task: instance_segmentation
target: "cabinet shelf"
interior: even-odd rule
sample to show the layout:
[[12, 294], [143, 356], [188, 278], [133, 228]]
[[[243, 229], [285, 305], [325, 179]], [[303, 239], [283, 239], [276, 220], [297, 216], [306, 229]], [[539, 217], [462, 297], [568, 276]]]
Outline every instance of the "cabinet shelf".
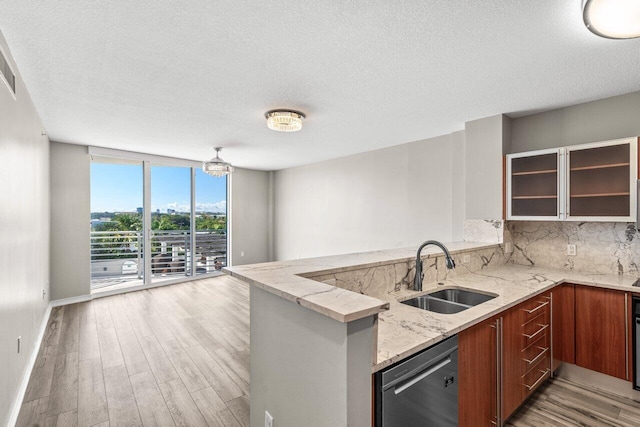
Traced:
[[626, 163], [617, 163], [607, 164], [588, 166], [576, 167], [570, 168], [570, 171], [574, 171], [591, 170], [598, 169], [613, 168], [629, 166], [631, 164], [628, 162]]
[[572, 198], [578, 198], [597, 197], [607, 197], [624, 196], [628, 196], [631, 194], [628, 192], [618, 192], [616, 193], [604, 193], [582, 194], [576, 194], [569, 196]]
[[512, 199], [517, 200], [537, 199], [557, 199], [557, 196], [555, 195], [543, 195], [539, 196], [513, 196]]
[[523, 172], [516, 172], [512, 173], [512, 176], [516, 176], [535, 175], [544, 174], [557, 173], [557, 169], [550, 169], [548, 170], [531, 171]]

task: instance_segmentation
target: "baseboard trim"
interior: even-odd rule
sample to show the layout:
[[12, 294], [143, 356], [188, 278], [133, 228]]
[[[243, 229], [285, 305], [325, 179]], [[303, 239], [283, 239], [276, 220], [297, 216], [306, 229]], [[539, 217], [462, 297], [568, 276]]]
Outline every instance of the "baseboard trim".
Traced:
[[86, 294], [88, 295], [83, 295], [72, 297], [61, 299], [51, 301], [51, 303], [52, 307], [56, 307], [71, 304], [84, 302], [89, 301], [93, 298], [90, 294]]
[[18, 394], [10, 412], [8, 427], [11, 427], [16, 425], [25, 395], [31, 374], [37, 358], [50, 316], [53, 306], [51, 302], [50, 302], [45, 310], [32, 352], [22, 378]]

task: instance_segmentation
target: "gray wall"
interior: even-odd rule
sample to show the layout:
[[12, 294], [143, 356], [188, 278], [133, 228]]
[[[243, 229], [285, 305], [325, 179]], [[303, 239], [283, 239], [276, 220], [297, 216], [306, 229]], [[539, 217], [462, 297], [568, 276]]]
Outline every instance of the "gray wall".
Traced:
[[[461, 169], [462, 159], [458, 153], [453, 151], [450, 134], [430, 139], [275, 172], [275, 257], [279, 260], [411, 246], [427, 239], [452, 240], [454, 225], [452, 221], [454, 192], [463, 190], [453, 187], [452, 173]], [[460, 201], [456, 196], [456, 208], [460, 208]], [[458, 138], [456, 148], [461, 143]]]
[[349, 323], [341, 323], [252, 286], [250, 290], [251, 318], [251, 426], [264, 426], [265, 409], [274, 417], [274, 425], [280, 427], [347, 427], [371, 427], [371, 371], [373, 352], [374, 318], [370, 317]]
[[462, 241], [464, 237], [463, 234], [463, 228], [466, 212], [466, 196], [464, 192], [466, 176], [465, 158], [466, 144], [465, 131], [462, 130], [451, 134], [452, 165], [451, 172], [452, 198], [452, 241]]
[[231, 238], [232, 264], [237, 265], [257, 263], [271, 261], [271, 244], [272, 218], [271, 214], [272, 200], [270, 181], [271, 172], [259, 171], [236, 168], [231, 179]]
[[[17, 399], [23, 377], [27, 372], [29, 358], [36, 348], [39, 329], [49, 302], [49, 143], [47, 137], [42, 135], [44, 128], [33, 105], [24, 83], [12, 58], [3, 35], [0, 32], [0, 47], [16, 76], [16, 99], [0, 80], [0, 183], [2, 181], [0, 219], [2, 227], [2, 241], [0, 251], [0, 425], [8, 424], [13, 404], [20, 404]], [[22, 336], [22, 353], [17, 353], [17, 336]], [[43, 298], [43, 289], [48, 294]]]
[[603, 141], [640, 135], [640, 92], [632, 93], [553, 110], [512, 120], [512, 133], [511, 152], [515, 153], [520, 152], [540, 149], [561, 147], [591, 142]]
[[62, 299], [90, 294], [90, 157], [86, 146], [51, 142], [51, 276], [52, 300]]
[[510, 136], [510, 119], [502, 114], [468, 122], [465, 126], [465, 138], [466, 142], [465, 153], [465, 203], [466, 219], [484, 219], [489, 220], [502, 218], [502, 171], [503, 167], [502, 162], [503, 151], [508, 147]]

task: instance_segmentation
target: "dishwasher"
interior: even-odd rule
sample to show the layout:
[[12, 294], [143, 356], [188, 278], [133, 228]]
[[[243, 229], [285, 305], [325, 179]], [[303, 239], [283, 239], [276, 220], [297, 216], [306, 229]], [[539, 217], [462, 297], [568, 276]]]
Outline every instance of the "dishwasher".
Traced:
[[376, 374], [376, 427], [416, 427], [420, 426], [439, 427], [457, 426], [458, 418], [458, 341], [457, 336], [453, 336], [391, 367]]

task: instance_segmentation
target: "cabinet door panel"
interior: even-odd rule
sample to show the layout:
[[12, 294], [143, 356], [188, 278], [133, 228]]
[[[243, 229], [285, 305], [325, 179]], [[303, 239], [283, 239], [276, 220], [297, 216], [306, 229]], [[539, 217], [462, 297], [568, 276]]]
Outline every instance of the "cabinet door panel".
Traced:
[[495, 319], [489, 319], [477, 325], [460, 332], [458, 336], [458, 358], [459, 370], [458, 379], [459, 383], [458, 392], [459, 411], [458, 422], [461, 427], [467, 426], [472, 427], [491, 426], [496, 420], [497, 373], [496, 366], [497, 331]]
[[560, 362], [565, 362], [575, 364], [575, 285], [571, 284], [563, 284], [553, 289], [553, 320], [552, 324], [553, 332], [553, 365], [552, 369], [555, 370], [559, 367]]
[[559, 219], [559, 196], [558, 191], [559, 187], [560, 149], [542, 150], [528, 153], [508, 155], [506, 160], [508, 172], [505, 178], [507, 187], [507, 219], [529, 219], [534, 218], [555, 220]]
[[622, 379], [626, 379], [626, 339], [625, 316], [625, 297], [623, 292], [583, 286], [576, 286], [575, 291], [575, 347], [576, 365]]

